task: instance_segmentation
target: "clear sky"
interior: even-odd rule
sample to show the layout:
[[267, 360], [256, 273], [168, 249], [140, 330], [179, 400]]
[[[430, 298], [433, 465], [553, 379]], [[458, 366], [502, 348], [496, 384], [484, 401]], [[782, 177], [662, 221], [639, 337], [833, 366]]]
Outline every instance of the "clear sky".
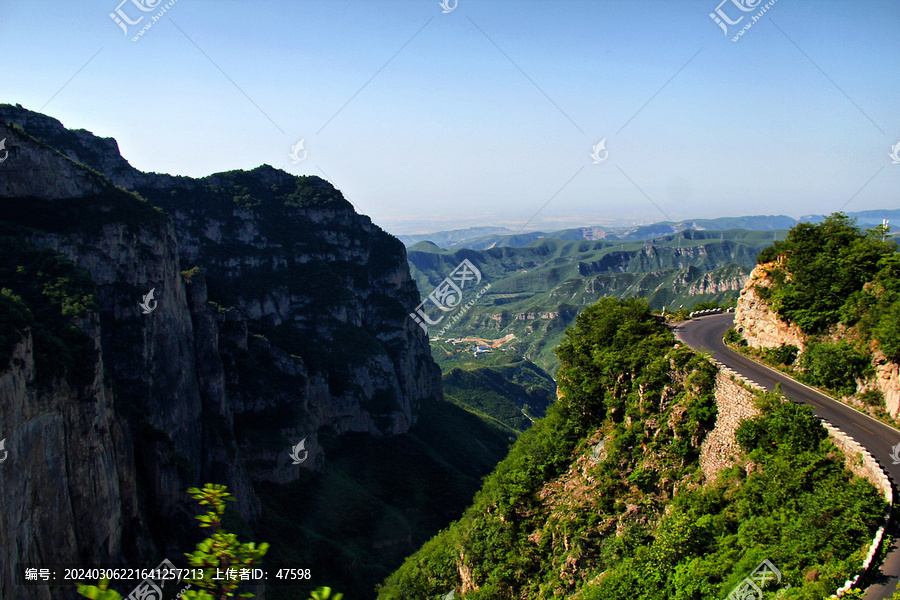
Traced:
[[[767, 3], [761, 0], [605, 1], [591, 0], [461, 0], [446, 14], [437, 0], [274, 0], [268, 1], [178, 0], [134, 43], [131, 38], [172, 0], [0, 1], [0, 102], [17, 103], [118, 142], [124, 157], [141, 170], [196, 176], [269, 164], [295, 174], [316, 174], [332, 181], [359, 210], [395, 234], [486, 224], [533, 228], [557, 225], [766, 214], [799, 215], [900, 207], [900, 167], [887, 156], [900, 137], [900, 1], [778, 0], [735, 42], [731, 40]], [[117, 10], [129, 20], [144, 19], [124, 32], [109, 16]], [[731, 21], [726, 33], [708, 16], [718, 8]], [[290, 148], [303, 138], [302, 162], [293, 165]], [[600, 163], [594, 164], [591, 148], [605, 138]]]

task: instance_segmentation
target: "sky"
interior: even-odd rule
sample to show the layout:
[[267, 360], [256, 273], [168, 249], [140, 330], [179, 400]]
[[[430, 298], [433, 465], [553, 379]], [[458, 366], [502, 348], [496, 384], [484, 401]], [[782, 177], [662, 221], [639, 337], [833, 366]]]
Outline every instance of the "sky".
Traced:
[[414, 233], [481, 225], [499, 225], [525, 230], [756, 214], [800, 215], [900, 207], [900, 166], [889, 157], [900, 138], [900, 5], [897, 1], [709, 0], [626, 1], [608, 0], [327, 0], [84, 0], [78, 1], [0, 0], [0, 102], [16, 103], [59, 119], [65, 126], [116, 139], [124, 157], [139, 170], [197, 177], [267, 164], [297, 175], [316, 175], [331, 181], [358, 210], [392, 233]]

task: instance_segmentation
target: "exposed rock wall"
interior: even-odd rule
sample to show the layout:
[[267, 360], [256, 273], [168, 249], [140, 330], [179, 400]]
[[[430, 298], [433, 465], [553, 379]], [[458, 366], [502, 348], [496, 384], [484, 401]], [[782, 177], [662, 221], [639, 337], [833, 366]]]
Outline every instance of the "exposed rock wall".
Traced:
[[[124, 560], [124, 550], [147, 551], [146, 547], [128, 549], [123, 541], [127, 530], [144, 530], [143, 519], [138, 509], [135, 485], [135, 470], [131, 447], [114, 412], [114, 394], [104, 376], [104, 365], [100, 356], [94, 363], [93, 381], [84, 389], [75, 389], [64, 380], [57, 380], [48, 388], [34, 388], [35, 364], [31, 331], [27, 330], [15, 348], [9, 365], [0, 375], [0, 421], [9, 455], [0, 467], [0, 572], [0, 598], [31, 598], [45, 600], [72, 596], [74, 589], [55, 587], [23, 587], [16, 583], [15, 570], [19, 563], [56, 564], [82, 561], [92, 564]], [[83, 328], [99, 343], [99, 319], [95, 313], [84, 319]]]
[[890, 361], [879, 351], [875, 351], [873, 361], [875, 372], [874, 377], [865, 382], [859, 390], [876, 389], [883, 393], [887, 413], [896, 417], [900, 412], [900, 365]]
[[758, 348], [776, 348], [784, 344], [791, 344], [797, 347], [802, 351], [805, 347], [805, 338], [798, 326], [782, 321], [760, 296], [756, 286], [769, 287], [771, 283], [767, 275], [769, 264], [760, 264], [755, 267], [740, 294], [735, 311], [734, 327], [740, 330], [750, 346]]
[[38, 143], [14, 129], [3, 127], [2, 134], [8, 155], [4, 161], [0, 183], [0, 197], [8, 197], [54, 199], [79, 197], [99, 193], [106, 185], [101, 175], [86, 170], [65, 157]]
[[[721, 469], [731, 467], [740, 449], [734, 434], [742, 419], [754, 417], [758, 412], [752, 402], [754, 395], [766, 391], [757, 384], [715, 361], [719, 370], [716, 389], [716, 401], [719, 411], [716, 426], [701, 446], [701, 466], [707, 478], [711, 480]], [[885, 530], [888, 525], [893, 498], [893, 489], [888, 475], [874, 457], [857, 441], [826, 421], [822, 421], [833, 443], [844, 455], [846, 468], [858, 476], [868, 479], [882, 494], [888, 506], [883, 525], [878, 529], [869, 545], [869, 549], [858, 574], [848, 581], [837, 591], [839, 595], [854, 587], [865, 572], [869, 569], [882, 542]]]
[[[209, 481], [226, 484], [237, 501], [232, 506], [250, 521], [262, 511], [252, 483], [296, 481], [300, 472], [287, 453], [303, 437], [310, 455], [300, 468], [321, 469], [326, 459], [317, 438], [321, 428], [336, 436], [350, 431], [386, 435], [405, 433], [416, 420], [419, 400], [441, 397], [440, 371], [431, 358], [426, 335], [407, 315], [419, 300], [402, 245], [342, 200], [321, 208], [319, 195], [341, 196], [318, 178], [296, 178], [267, 166], [241, 175], [241, 182], [257, 190], [243, 207], [236, 202], [231, 173], [202, 180], [136, 172], [119, 154], [115, 141], [68, 130], [51, 118], [8, 106], [0, 108], [0, 139], [5, 138], [11, 155], [0, 166], [0, 221], [12, 221], [22, 232], [21, 243], [55, 251], [86, 271], [94, 282], [99, 309], [77, 326], [93, 340], [98, 353], [92, 385], [74, 390], [63, 381], [47, 391], [35, 385], [32, 339], [26, 330], [9, 365], [0, 365], [0, 436], [7, 438], [10, 457], [0, 468], [0, 597], [49, 598], [46, 587], [9, 588], [13, 566], [22, 561], [91, 565], [113, 560], [151, 567], [163, 556], [178, 558], [186, 547], [183, 532], [195, 529], [185, 489]], [[174, 219], [134, 195], [110, 184], [114, 183], [179, 201], [166, 207]], [[266, 196], [273, 186], [296, 190], [296, 204]], [[157, 308], [144, 315], [137, 303], [154, 288]], [[53, 598], [73, 598], [74, 589], [53, 590]], [[3, 125], [13, 121], [25, 131]]]
[[701, 445], [700, 465], [708, 480], [713, 480], [719, 471], [733, 466], [742, 453], [740, 446], [734, 436], [742, 420], [756, 416], [760, 413], [753, 403], [754, 393], [737, 382], [744, 381], [740, 375], [721, 367], [717, 376], [715, 394], [718, 411], [715, 427], [706, 437]]

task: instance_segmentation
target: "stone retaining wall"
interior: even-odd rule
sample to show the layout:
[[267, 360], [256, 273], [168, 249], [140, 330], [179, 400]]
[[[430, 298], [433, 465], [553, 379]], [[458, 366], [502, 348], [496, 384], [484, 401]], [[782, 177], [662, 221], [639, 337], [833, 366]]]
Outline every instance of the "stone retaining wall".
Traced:
[[[720, 470], [731, 466], [738, 455], [739, 449], [734, 433], [742, 419], [751, 418], [759, 413], [752, 401], [757, 392], [766, 392], [761, 386], [713, 359], [719, 370], [716, 386], [716, 402], [719, 410], [716, 425], [701, 446], [701, 465], [707, 478], [713, 479]], [[888, 524], [893, 500], [893, 490], [889, 477], [877, 461], [859, 442], [826, 421], [822, 420], [831, 440], [845, 455], [847, 468], [857, 475], [866, 478], [881, 491], [888, 505], [883, 524], [877, 531], [870, 544], [868, 552], [859, 572], [836, 591], [838, 597], [856, 585], [861, 577], [869, 568], [882, 541], [885, 529]]]

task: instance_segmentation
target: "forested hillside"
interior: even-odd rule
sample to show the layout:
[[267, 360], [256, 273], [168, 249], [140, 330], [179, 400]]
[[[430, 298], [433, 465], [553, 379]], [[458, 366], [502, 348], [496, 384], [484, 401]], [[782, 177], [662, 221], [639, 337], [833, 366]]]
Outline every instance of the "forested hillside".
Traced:
[[[830, 390], [837, 396], [857, 395], [861, 403], [897, 416], [900, 394], [900, 380], [897, 376], [897, 364], [900, 359], [900, 255], [893, 240], [884, 241], [886, 232], [880, 227], [862, 231], [848, 215], [837, 213], [814, 225], [802, 223], [793, 228], [785, 238], [760, 253], [753, 285], [741, 296], [734, 325], [740, 330], [731, 334], [732, 341], [744, 338], [750, 345], [765, 348], [764, 355], [775, 362], [794, 367], [806, 382]], [[783, 328], [774, 318], [790, 327], [782, 336], [767, 336], [763, 331]]]
[[824, 430], [809, 409], [768, 395], [757, 399], [758, 417], [743, 422], [736, 434], [744, 455], [735, 467], [720, 472], [714, 482], [705, 479], [699, 463], [700, 445], [716, 421], [715, 367], [689, 349], [677, 346], [665, 325], [651, 314], [646, 300], [605, 298], [580, 314], [558, 351], [561, 367], [558, 376], [561, 398], [547, 410], [547, 416], [520, 437], [508, 456], [487, 479], [465, 516], [427, 543], [381, 586], [380, 600], [440, 598], [450, 593], [466, 599], [562, 598], [597, 599], [676, 599], [724, 597], [765, 558], [777, 565], [790, 587], [783, 598], [826, 598], [857, 569], [869, 537], [883, 511], [884, 502], [871, 483], [851, 476]]
[[407, 250], [411, 273], [424, 298], [464, 260], [470, 260], [491, 287], [482, 295], [469, 294], [464, 299], [475, 304], [449, 327], [446, 322], [428, 328], [432, 342], [464, 335], [495, 339], [513, 336], [503, 349], [520, 356], [553, 374], [559, 365], [553, 350], [562, 340], [562, 334], [582, 309], [604, 297], [645, 297], [655, 309], [689, 307], [705, 302], [729, 303], [735, 299], [743, 286], [759, 252], [784, 232], [735, 230], [723, 231], [692, 231], [688, 230], [644, 242], [573, 241], [545, 238], [521, 247], [500, 247], [483, 250], [446, 251], [423, 241]]

